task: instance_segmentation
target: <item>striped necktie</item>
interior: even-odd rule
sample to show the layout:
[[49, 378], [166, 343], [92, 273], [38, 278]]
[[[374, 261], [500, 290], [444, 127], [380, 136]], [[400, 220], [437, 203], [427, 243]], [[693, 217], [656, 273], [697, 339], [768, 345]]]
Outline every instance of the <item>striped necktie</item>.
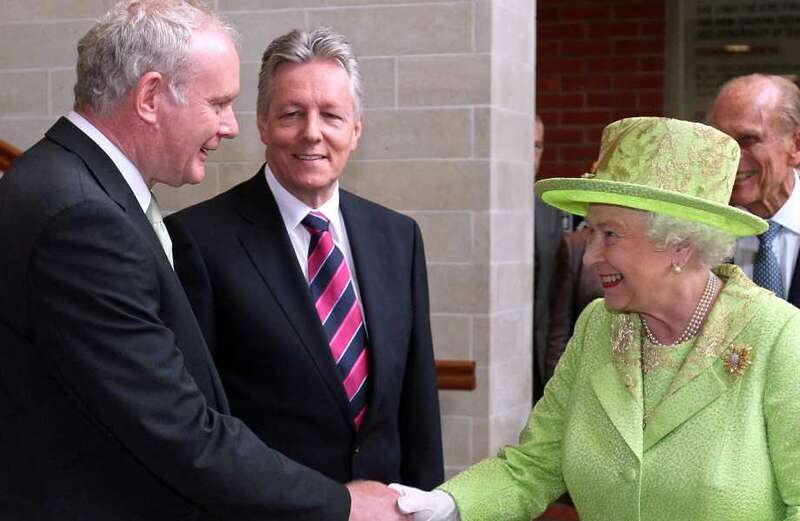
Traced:
[[368, 365], [367, 338], [360, 307], [348, 266], [340, 249], [335, 245], [330, 232], [328, 219], [319, 212], [310, 212], [301, 222], [311, 236], [308, 253], [308, 277], [310, 292], [327, 338], [339, 376], [342, 381], [349, 403], [349, 409], [356, 429], [360, 428], [366, 408]]
[[753, 281], [760, 286], [772, 291], [780, 298], [784, 298], [783, 278], [778, 260], [773, 246], [773, 242], [780, 230], [781, 226], [776, 222], [770, 220], [768, 230], [762, 234], [758, 236], [759, 242], [759, 248], [754, 259], [753, 270]]

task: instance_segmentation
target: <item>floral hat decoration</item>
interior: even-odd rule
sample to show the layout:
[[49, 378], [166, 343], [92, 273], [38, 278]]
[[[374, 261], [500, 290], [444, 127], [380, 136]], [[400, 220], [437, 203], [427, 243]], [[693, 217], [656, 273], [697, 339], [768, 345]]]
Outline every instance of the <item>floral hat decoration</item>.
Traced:
[[697, 123], [658, 117], [637, 117], [619, 120], [607, 126], [603, 132], [599, 157], [592, 172], [585, 174], [580, 178], [550, 178], [535, 183], [535, 190], [544, 202], [569, 213], [585, 216], [589, 204], [610, 204], [659, 213], [686, 220], [698, 222], [737, 236], [757, 235], [767, 230], [768, 224], [762, 219], [728, 204], [735, 179], [740, 155], [739, 145], [731, 137], [711, 127]]

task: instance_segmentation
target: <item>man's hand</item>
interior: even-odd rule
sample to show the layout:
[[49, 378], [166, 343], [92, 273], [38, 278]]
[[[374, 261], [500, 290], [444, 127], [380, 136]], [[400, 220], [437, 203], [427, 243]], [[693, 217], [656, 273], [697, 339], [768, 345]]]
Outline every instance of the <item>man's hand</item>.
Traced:
[[351, 509], [348, 521], [390, 521], [411, 520], [411, 516], [403, 514], [399, 511], [396, 501], [399, 496], [398, 492], [376, 481], [354, 481], [346, 485], [351, 497]]

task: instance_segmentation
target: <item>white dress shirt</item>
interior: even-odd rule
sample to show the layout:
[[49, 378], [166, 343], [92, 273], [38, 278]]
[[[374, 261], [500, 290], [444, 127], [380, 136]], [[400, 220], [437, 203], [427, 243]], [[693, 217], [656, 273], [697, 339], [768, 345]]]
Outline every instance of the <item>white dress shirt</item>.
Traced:
[[[302, 220], [313, 210], [322, 213], [329, 221], [329, 230], [336, 245], [342, 252], [349, 268], [357, 299], [362, 312], [362, 317], [365, 316], [357, 280], [356, 271], [346, 229], [339, 206], [339, 194], [337, 181], [333, 194], [326, 202], [316, 208], [311, 208], [287, 191], [277, 180], [267, 164], [264, 168], [267, 183], [276, 201], [280, 213], [293, 247], [297, 259], [306, 280], [308, 276], [308, 250], [311, 239], [311, 235], [302, 224]], [[366, 329], [366, 318], [362, 319]]]
[[91, 123], [77, 112], [72, 111], [65, 116], [71, 122], [83, 132], [106, 153], [118, 169], [133, 192], [143, 212], [147, 211], [152, 195], [143, 177], [134, 164], [125, 156], [121, 150], [104, 135]]
[[[800, 247], [800, 184], [797, 170], [794, 171], [795, 180], [794, 187], [786, 203], [772, 216], [770, 220], [777, 222], [781, 228], [772, 244], [781, 269], [781, 273], [784, 285], [785, 296], [788, 296], [797, 260], [798, 247]], [[754, 260], [760, 243], [756, 236], [738, 238], [734, 258], [734, 263], [741, 267], [748, 277], [752, 278]]]

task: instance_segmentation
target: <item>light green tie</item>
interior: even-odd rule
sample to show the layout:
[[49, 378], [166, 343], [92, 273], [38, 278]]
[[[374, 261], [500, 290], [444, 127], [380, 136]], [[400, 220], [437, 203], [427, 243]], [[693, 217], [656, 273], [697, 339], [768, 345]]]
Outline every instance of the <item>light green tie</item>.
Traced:
[[146, 212], [146, 215], [154, 230], [162, 246], [171, 265], [174, 267], [172, 252], [172, 242], [167, 229], [163, 221], [163, 218], [155, 196], [151, 194], [151, 199]]

